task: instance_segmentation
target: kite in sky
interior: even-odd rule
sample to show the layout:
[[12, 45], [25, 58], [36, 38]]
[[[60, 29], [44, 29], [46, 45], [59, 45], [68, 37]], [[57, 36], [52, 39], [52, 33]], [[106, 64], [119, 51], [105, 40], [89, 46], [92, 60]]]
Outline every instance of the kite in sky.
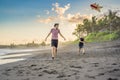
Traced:
[[90, 5], [91, 8], [99, 12], [101, 11], [101, 8], [104, 8], [98, 4], [94, 3]]

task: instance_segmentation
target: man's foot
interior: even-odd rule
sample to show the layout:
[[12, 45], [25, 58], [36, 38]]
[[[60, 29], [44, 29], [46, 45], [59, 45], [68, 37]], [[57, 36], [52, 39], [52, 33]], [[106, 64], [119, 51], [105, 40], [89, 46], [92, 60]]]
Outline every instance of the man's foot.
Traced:
[[54, 57], [51, 58], [54, 60]]

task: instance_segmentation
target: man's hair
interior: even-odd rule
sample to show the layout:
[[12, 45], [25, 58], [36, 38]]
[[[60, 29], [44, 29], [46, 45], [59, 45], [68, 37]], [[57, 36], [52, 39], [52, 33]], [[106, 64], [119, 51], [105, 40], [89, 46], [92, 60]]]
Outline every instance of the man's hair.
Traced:
[[58, 25], [59, 25], [59, 23], [55, 23], [54, 26], [54, 27]]

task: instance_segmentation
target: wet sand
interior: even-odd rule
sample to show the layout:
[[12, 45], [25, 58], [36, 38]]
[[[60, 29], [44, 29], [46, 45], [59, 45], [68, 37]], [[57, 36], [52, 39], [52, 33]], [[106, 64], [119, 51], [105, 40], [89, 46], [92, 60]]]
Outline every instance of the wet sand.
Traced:
[[[108, 42], [100, 43], [87, 43], [85, 46], [86, 51], [84, 55], [82, 54], [79, 55], [78, 52], [78, 45], [74, 44], [71, 44], [58, 49], [57, 59], [56, 57], [54, 61], [53, 59], [52, 61], [51, 56], [50, 50], [42, 51], [38, 51], [26, 53], [25, 54], [30, 54], [28, 58], [28, 55], [13, 57], [11, 53], [10, 57], [4, 58], [3, 59], [5, 60], [23, 58], [27, 58], [26, 60], [0, 65], [0, 80], [120, 80], [120, 42], [119, 40], [117, 41]], [[18, 53], [20, 54], [24, 54], [25, 53]], [[8, 56], [7, 54], [6, 56]]]

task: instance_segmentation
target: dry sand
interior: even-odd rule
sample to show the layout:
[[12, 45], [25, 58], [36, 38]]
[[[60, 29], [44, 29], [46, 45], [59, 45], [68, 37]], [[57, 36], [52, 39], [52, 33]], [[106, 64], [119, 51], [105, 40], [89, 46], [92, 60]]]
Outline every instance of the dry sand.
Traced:
[[[40, 52], [41, 51], [38, 51], [26, 53], [25, 54], [32, 54], [30, 55], [24, 55], [15, 57], [11, 56], [17, 54], [11, 54], [10, 57], [4, 58], [3, 59], [5, 60], [21, 58], [27, 58], [26, 60], [10, 63], [0, 65], [0, 80], [120, 80], [120, 42], [119, 40], [117, 41], [108, 42], [100, 43], [87, 43], [85, 46], [86, 50], [86, 54], [84, 55], [80, 54], [79, 56], [78, 53], [78, 45], [74, 44], [74, 45], [72, 44], [59, 49], [58, 50], [57, 58], [54, 60], [51, 59], [51, 55], [50, 50], [44, 51], [44, 50]], [[18, 53], [20, 54], [24, 54], [25, 53]], [[7, 56], [9, 55], [4, 55]]]

